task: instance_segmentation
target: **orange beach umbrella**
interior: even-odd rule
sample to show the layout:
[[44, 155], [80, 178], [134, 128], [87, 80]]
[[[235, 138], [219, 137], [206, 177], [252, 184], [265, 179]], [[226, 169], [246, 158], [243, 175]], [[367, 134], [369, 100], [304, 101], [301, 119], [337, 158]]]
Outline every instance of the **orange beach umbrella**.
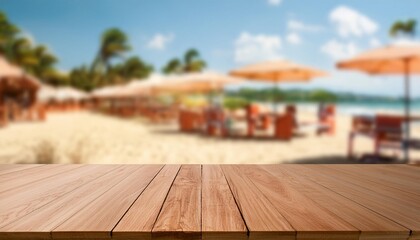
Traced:
[[222, 91], [226, 85], [239, 83], [244, 80], [242, 79], [234, 77], [215, 72], [203, 72], [201, 73], [192, 73], [172, 76], [163, 84], [158, 85], [155, 89], [159, 92], [174, 93], [202, 93], [215, 92]]
[[[416, 44], [408, 44], [406, 45], [392, 45], [367, 51], [351, 59], [340, 62], [337, 64], [337, 68], [363, 71], [372, 75], [405, 75], [405, 112], [406, 118], [409, 122], [410, 116], [410, 74], [420, 74], [420, 45]], [[408, 122], [405, 134], [406, 141], [404, 145], [405, 161], [409, 160], [408, 142], [410, 138], [410, 125]]]
[[[237, 69], [231, 71], [230, 75], [238, 77], [241, 77], [256, 81], [273, 82], [277, 88], [277, 83], [284, 82], [305, 82], [309, 81], [314, 78], [319, 77], [323, 77], [329, 75], [325, 72], [317, 69], [302, 65], [286, 60], [275, 60], [271, 61], [267, 61], [250, 65]], [[276, 109], [276, 105], [274, 103], [273, 107], [274, 111]]]
[[267, 61], [255, 64], [245, 66], [241, 68], [233, 70], [229, 74], [233, 76], [246, 78], [251, 80], [262, 81], [268, 81], [276, 83], [283, 82], [303, 82], [308, 81], [314, 78], [319, 77], [327, 76], [326, 72], [285, 60], [275, 60], [273, 61]]

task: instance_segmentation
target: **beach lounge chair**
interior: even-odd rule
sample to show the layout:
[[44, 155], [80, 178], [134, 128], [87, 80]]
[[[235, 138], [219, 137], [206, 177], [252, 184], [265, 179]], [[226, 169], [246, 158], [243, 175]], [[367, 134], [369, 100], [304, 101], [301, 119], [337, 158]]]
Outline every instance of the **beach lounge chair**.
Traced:
[[353, 150], [354, 142], [356, 136], [364, 136], [372, 139], [374, 143], [374, 156], [380, 156], [381, 150], [385, 149], [398, 150], [398, 151], [403, 150], [403, 124], [404, 120], [401, 116], [383, 115], [376, 115], [374, 119], [366, 117], [355, 117], [353, 120], [353, 128], [349, 135], [348, 155], [350, 159], [354, 157]]
[[204, 115], [205, 117], [205, 124], [206, 134], [210, 136], [217, 136], [215, 135], [227, 136], [229, 131], [227, 128], [226, 123], [226, 118], [225, 114], [221, 108], [215, 107], [211, 107], [207, 109], [206, 110]]
[[275, 122], [275, 133], [274, 135], [276, 139], [286, 140], [290, 140], [292, 138], [295, 127], [294, 116], [293, 114], [287, 112], [284, 114], [280, 115], [276, 117]]
[[318, 135], [325, 133], [330, 135], [334, 135], [335, 133], [335, 124], [336, 126], [335, 118], [336, 112], [335, 105], [326, 105], [321, 112], [318, 117], [319, 126], [317, 132]]
[[203, 127], [204, 123], [204, 119], [203, 112], [198, 110], [196, 111], [184, 109], [180, 109], [178, 115], [180, 131], [185, 132], [193, 132], [200, 131]]

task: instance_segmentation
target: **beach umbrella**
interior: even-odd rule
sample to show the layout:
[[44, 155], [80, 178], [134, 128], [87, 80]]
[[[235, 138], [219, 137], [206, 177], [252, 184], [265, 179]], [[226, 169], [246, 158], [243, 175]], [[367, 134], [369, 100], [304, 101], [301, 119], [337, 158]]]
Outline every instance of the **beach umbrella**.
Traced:
[[409, 155], [408, 142], [410, 138], [410, 74], [420, 74], [420, 44], [395, 44], [367, 51], [356, 56], [354, 58], [337, 63], [337, 67], [341, 69], [345, 69], [358, 70], [373, 75], [404, 75], [405, 93], [404, 103], [405, 107], [405, 116], [407, 123], [405, 132], [404, 155], [404, 159], [407, 163], [409, 160]]
[[209, 71], [204, 72], [183, 74], [170, 76], [168, 80], [161, 84], [155, 87], [155, 90], [161, 93], [200, 93], [219, 92], [223, 90], [226, 85], [241, 83], [243, 79], [226, 75], [220, 73]]
[[305, 82], [309, 81], [314, 78], [327, 76], [326, 72], [313, 68], [295, 63], [287, 60], [271, 60], [249, 65], [233, 70], [229, 74], [233, 76], [246, 78], [250, 80], [256, 81], [271, 82], [275, 84], [275, 87], [278, 87], [278, 83], [287, 82]]
[[164, 83], [167, 79], [168, 78], [164, 76], [159, 74], [152, 74], [152, 75], [145, 79], [135, 79], [131, 80], [128, 84], [126, 84], [124, 89], [121, 93], [127, 96], [149, 96], [154, 95], [157, 93], [154, 91], [155, 87], [156, 87]]
[[[175, 75], [170, 76], [168, 80], [158, 86], [155, 87], [155, 91], [159, 93], [184, 94], [192, 94], [197, 93], [201, 94], [218, 93], [222, 92], [225, 86], [242, 82], [244, 80], [240, 78], [234, 77], [220, 73], [212, 71], [205, 71], [207, 72], [190, 73]], [[209, 98], [209, 102], [214, 102], [215, 99], [210, 94]], [[220, 103], [223, 101], [223, 96], [220, 94], [218, 99]]]

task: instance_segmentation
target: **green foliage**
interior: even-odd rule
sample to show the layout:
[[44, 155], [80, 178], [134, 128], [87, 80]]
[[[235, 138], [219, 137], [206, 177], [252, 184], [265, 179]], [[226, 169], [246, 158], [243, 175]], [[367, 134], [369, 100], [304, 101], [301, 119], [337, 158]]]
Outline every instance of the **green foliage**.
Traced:
[[70, 72], [69, 77], [69, 85], [73, 86], [79, 89], [85, 90], [86, 91], [90, 91], [94, 89], [96, 84], [93, 80], [95, 78], [86, 65], [83, 66], [75, 68]]
[[309, 91], [299, 90], [282, 90], [278, 88], [264, 89], [257, 90], [257, 89], [244, 88], [237, 91], [228, 93], [228, 96], [233, 97], [238, 97], [246, 100], [249, 102], [255, 101], [268, 102], [304, 102], [308, 101], [313, 102], [333, 102], [337, 101], [337, 97], [334, 93], [324, 90], [313, 90]]
[[334, 102], [337, 100], [337, 96], [334, 94], [325, 90], [315, 90], [311, 92], [310, 91], [309, 97], [310, 101], [321, 102]]
[[393, 23], [393, 24], [390, 28], [389, 32], [390, 36], [395, 37], [399, 35], [414, 37], [416, 33], [416, 29], [417, 21], [414, 19], [409, 19], [405, 21], [403, 21], [399, 20]]
[[163, 73], [167, 74], [176, 73], [181, 73], [182, 71], [182, 64], [180, 60], [175, 58], [173, 59], [172, 59], [162, 68]]
[[55, 85], [62, 85], [67, 81], [66, 77], [55, 69], [55, 65], [58, 61], [57, 57], [49, 51], [47, 47], [42, 45], [35, 45], [26, 37], [21, 33], [18, 27], [12, 24], [4, 13], [0, 12], [0, 52], [8, 61], [21, 67], [31, 74], [35, 76], [42, 81], [48, 83]]
[[153, 72], [153, 66], [150, 65], [146, 63], [141, 59], [137, 56], [133, 56], [129, 58], [123, 63], [115, 66], [117, 73], [118, 71], [119, 75], [126, 79], [139, 78], [137, 79], [145, 78], [149, 76], [149, 74]]
[[1, 54], [5, 54], [7, 53], [7, 49], [12, 41], [15, 39], [16, 35], [20, 32], [19, 28], [10, 22], [9, 21], [7, 17], [4, 13], [0, 11], [0, 52]]
[[162, 72], [166, 74], [179, 73], [201, 72], [201, 71], [205, 69], [206, 65], [206, 63], [204, 60], [200, 59], [200, 55], [198, 51], [195, 49], [190, 49], [184, 54], [183, 61], [180, 60], [176, 58], [172, 59], [163, 67]]
[[231, 110], [234, 110], [244, 108], [249, 104], [249, 100], [248, 102], [245, 98], [237, 97], [225, 97], [224, 100], [224, 108]]

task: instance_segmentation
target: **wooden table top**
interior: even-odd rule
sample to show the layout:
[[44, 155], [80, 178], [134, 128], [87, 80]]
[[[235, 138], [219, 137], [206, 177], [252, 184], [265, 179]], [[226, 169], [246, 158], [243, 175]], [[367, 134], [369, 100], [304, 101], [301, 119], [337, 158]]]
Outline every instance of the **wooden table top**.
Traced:
[[0, 239], [287, 239], [420, 239], [420, 167], [400, 165], [290, 165], [0, 165]]

